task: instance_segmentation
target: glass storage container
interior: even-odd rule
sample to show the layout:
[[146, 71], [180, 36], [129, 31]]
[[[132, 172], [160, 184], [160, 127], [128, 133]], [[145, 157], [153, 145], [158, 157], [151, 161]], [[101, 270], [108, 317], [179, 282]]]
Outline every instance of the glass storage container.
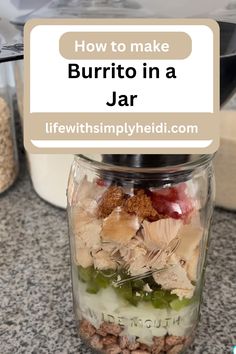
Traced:
[[[73, 155], [69, 154], [33, 154], [26, 152], [29, 170], [33, 186], [36, 192], [41, 198], [54, 205], [66, 209], [66, 188], [71, 164], [73, 160]], [[23, 95], [24, 61], [16, 61], [14, 64], [14, 70], [16, 82], [16, 88], [18, 104], [18, 107], [22, 123], [23, 125]]]
[[218, 151], [214, 160], [214, 165], [216, 180], [216, 204], [217, 206], [232, 210], [236, 210], [236, 187], [235, 189], [236, 175], [236, 110], [232, 111], [222, 111], [221, 114], [220, 139], [220, 147]]
[[214, 178], [211, 160], [213, 156], [201, 155], [100, 155], [100, 159], [81, 155], [73, 160], [68, 187], [68, 211], [71, 247], [73, 292], [75, 314], [78, 322], [78, 331], [83, 341], [96, 351], [112, 354], [118, 353], [129, 354], [167, 353], [172, 354], [183, 353], [192, 341], [198, 322], [204, 276], [206, 254], [214, 195]]
[[[18, 174], [19, 167], [16, 143], [15, 132], [14, 117], [13, 100], [14, 96], [13, 83], [12, 67], [10, 63], [0, 63], [0, 194], [7, 190], [15, 181]], [[1, 46], [1, 36], [0, 38], [0, 48]]]

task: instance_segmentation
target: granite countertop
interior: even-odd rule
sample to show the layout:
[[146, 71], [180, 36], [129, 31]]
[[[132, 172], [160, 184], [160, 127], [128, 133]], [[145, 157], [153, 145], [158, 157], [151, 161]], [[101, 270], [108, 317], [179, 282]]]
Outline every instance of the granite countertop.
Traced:
[[[46, 203], [37, 196], [32, 187], [23, 159], [19, 179], [9, 191], [0, 197], [0, 291], [1, 295], [0, 310], [0, 354], [69, 354], [88, 353], [78, 337], [73, 314], [70, 269], [70, 261], [66, 212], [58, 209]], [[194, 344], [187, 354], [221, 354], [232, 353], [232, 345], [236, 343], [236, 284], [235, 280], [236, 266], [236, 214], [231, 212], [217, 209], [214, 214], [212, 235], [206, 274], [206, 282], [201, 313], [201, 321]]]

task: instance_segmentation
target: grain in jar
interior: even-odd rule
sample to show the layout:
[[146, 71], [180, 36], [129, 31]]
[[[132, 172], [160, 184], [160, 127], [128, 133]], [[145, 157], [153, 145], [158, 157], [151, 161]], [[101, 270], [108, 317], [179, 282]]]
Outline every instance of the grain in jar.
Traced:
[[8, 104], [4, 98], [0, 97], [0, 193], [1, 193], [8, 189], [12, 185], [16, 178], [18, 173], [18, 165], [16, 153], [16, 149], [13, 129], [12, 122], [11, 112]]

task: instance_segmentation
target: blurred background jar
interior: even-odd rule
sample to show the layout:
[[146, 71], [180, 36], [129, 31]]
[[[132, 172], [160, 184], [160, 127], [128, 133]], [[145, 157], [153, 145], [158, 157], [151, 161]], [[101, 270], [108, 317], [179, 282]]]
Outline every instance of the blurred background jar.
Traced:
[[[33, 154], [26, 152], [29, 171], [34, 189], [39, 196], [48, 202], [58, 207], [66, 208], [66, 189], [70, 167], [74, 156], [70, 154]], [[22, 123], [23, 125], [23, 89], [24, 65], [23, 61], [16, 61], [15, 64], [14, 69], [16, 81], [16, 88], [19, 111]]]
[[[66, 189], [70, 167], [73, 159], [73, 155], [61, 154], [56, 155], [36, 154], [30, 154], [26, 152], [28, 167], [34, 189], [39, 196], [48, 202], [54, 205], [62, 208], [66, 208]], [[17, 41], [22, 42], [23, 28], [25, 20], [22, 22], [22, 26], [13, 26], [8, 22], [21, 16], [30, 18], [29, 14], [35, 11], [51, 1], [45, 0], [13, 0], [4, 3], [0, 3], [0, 12], [2, 18], [0, 22], [1, 28], [4, 32], [4, 36], [7, 42]], [[12, 90], [16, 91], [19, 111], [22, 125], [23, 125], [23, 103], [24, 65], [23, 61], [16, 61], [12, 64], [0, 64], [0, 78], [1, 92], [3, 85], [5, 88], [6, 68], [11, 67], [11, 77], [15, 77], [15, 83], [12, 82]], [[11, 102], [12, 94], [11, 92], [8, 96], [7, 103]], [[14, 65], [14, 76], [13, 71], [11, 65]], [[4, 85], [1, 84], [4, 79]]]
[[[229, 7], [216, 16], [217, 19], [220, 15], [224, 21], [225, 27], [225, 31], [221, 32], [221, 102], [222, 106], [220, 126], [220, 147], [215, 157], [214, 162], [216, 181], [216, 204], [217, 206], [232, 210], [236, 210], [236, 137], [236, 95], [233, 96], [236, 86], [236, 1], [232, 1], [228, 6]], [[231, 100], [228, 99], [232, 96]]]
[[[1, 63], [0, 66], [0, 194], [4, 192], [13, 184], [17, 177], [19, 168], [17, 149], [16, 142], [15, 132], [14, 117], [13, 100], [14, 96], [14, 89], [13, 68], [11, 63]], [[5, 40], [0, 33], [0, 49]]]
[[215, 170], [217, 187], [216, 192], [216, 204], [217, 206], [232, 210], [236, 210], [236, 101], [234, 110], [222, 111], [221, 114], [220, 139], [220, 147], [218, 151], [214, 160], [214, 166]]

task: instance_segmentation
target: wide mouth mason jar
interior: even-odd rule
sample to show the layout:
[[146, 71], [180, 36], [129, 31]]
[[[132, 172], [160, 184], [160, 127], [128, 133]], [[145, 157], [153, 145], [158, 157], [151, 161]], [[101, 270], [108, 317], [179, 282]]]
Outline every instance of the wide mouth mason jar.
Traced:
[[86, 156], [76, 156], [71, 169], [68, 188], [68, 208], [71, 248], [74, 307], [80, 336], [94, 351], [113, 354], [183, 353], [192, 341], [198, 323], [210, 223], [213, 208], [214, 190], [214, 181], [211, 161], [213, 156], [203, 155], [110, 155]]

